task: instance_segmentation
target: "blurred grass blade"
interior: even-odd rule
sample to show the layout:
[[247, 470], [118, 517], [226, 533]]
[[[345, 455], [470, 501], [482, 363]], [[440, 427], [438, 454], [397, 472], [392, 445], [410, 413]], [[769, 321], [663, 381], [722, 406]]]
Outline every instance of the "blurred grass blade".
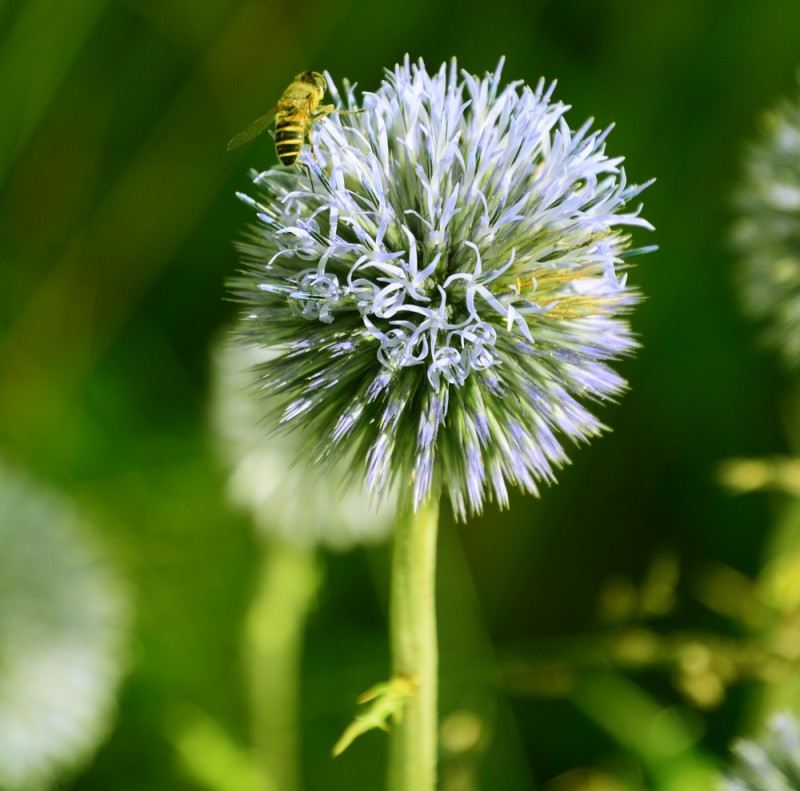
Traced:
[[7, 35], [0, 43], [0, 94], [3, 98], [3, 122], [0, 126], [0, 183], [4, 180], [10, 165], [21, 150], [42, 118], [52, 99], [86, 41], [105, 6], [105, 0], [67, 0], [57, 3], [47, 0], [29, 0], [21, 6], [19, 14]]
[[258, 788], [264, 791], [279, 791], [278, 786], [271, 783], [268, 778], [261, 778], [249, 753], [234, 742], [221, 726], [203, 711], [192, 707], [176, 715], [170, 736], [186, 771], [197, 783], [211, 791], [251, 791]]
[[699, 791], [714, 787], [712, 782], [716, 775], [715, 764], [698, 745], [700, 735], [688, 720], [674, 707], [664, 707], [641, 687], [621, 674], [607, 671], [583, 679], [574, 689], [570, 696], [574, 704], [638, 759], [651, 779], [652, 791]]

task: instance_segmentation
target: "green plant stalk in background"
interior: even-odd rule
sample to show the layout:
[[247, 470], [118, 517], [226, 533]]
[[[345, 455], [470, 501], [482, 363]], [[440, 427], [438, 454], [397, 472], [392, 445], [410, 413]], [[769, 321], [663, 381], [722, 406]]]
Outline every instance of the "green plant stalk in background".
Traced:
[[308, 615], [320, 583], [320, 571], [315, 552], [274, 539], [266, 544], [258, 588], [248, 615], [245, 633], [245, 651], [252, 709], [252, 737], [261, 779], [260, 791], [296, 791], [299, 787], [298, 748], [298, 706], [302, 644]]
[[415, 512], [410, 508], [400, 517], [395, 531], [392, 562], [390, 612], [391, 647], [394, 678], [408, 679], [413, 686], [413, 692], [406, 702], [401, 718], [394, 724], [391, 737], [389, 775], [389, 791], [433, 791], [436, 786], [437, 744], [438, 654], [436, 619], [435, 570], [439, 503], [432, 498]]

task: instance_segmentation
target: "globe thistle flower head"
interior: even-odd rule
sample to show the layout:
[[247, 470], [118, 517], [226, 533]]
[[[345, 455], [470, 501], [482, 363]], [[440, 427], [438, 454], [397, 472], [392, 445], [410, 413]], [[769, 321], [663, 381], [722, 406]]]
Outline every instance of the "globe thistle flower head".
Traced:
[[796, 718], [792, 714], [784, 713], [774, 717], [769, 725], [767, 734], [760, 741], [741, 740], [733, 746], [734, 760], [733, 765], [721, 782], [719, 791], [794, 791], [800, 787], [800, 727]]
[[761, 137], [749, 147], [745, 161], [742, 181], [735, 195], [735, 206], [739, 213], [732, 229], [732, 243], [740, 256], [739, 289], [745, 310], [765, 325], [765, 342], [778, 349], [788, 367], [795, 370], [800, 368], [800, 98], [794, 101], [785, 100], [763, 116]]
[[567, 461], [562, 440], [583, 441], [605, 428], [582, 403], [615, 397], [626, 385], [608, 363], [636, 347], [624, 315], [639, 297], [626, 281], [624, 259], [631, 254], [626, 226], [652, 227], [626, 205], [642, 188], [627, 185], [620, 159], [605, 155], [606, 131], [591, 131], [590, 121], [573, 131], [563, 117], [569, 107], [552, 99], [554, 86], [501, 85], [501, 67], [481, 79], [444, 64], [434, 75], [406, 59], [359, 103], [352, 86], [334, 100], [359, 114], [329, 116], [312, 130], [316, 154], [302, 153], [311, 177], [301, 168], [270, 170], [253, 176], [259, 197], [240, 196], [256, 211], [258, 222], [243, 248], [246, 270], [231, 286], [245, 306], [248, 340], [284, 350], [279, 357], [259, 369], [262, 387], [282, 399], [281, 426], [301, 425], [316, 438], [313, 454], [320, 461], [352, 448], [365, 463], [365, 478], [372, 491], [410, 488], [414, 507], [442, 487], [447, 490], [457, 517], [481, 511], [488, 497], [506, 506], [509, 483], [536, 494], [538, 480], [553, 481], [554, 469]]

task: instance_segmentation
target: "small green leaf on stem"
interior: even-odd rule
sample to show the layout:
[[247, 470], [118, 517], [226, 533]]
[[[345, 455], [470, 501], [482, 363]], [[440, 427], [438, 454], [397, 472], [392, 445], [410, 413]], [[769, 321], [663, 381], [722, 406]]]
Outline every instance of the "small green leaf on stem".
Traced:
[[372, 729], [389, 730], [389, 718], [396, 722], [401, 720], [405, 703], [415, 692], [416, 686], [412, 680], [404, 677], [395, 677], [387, 682], [381, 682], [358, 697], [358, 704], [371, 703], [366, 709], [358, 714], [354, 720], [346, 729], [332, 750], [333, 757], [337, 757], [344, 752], [356, 738]]

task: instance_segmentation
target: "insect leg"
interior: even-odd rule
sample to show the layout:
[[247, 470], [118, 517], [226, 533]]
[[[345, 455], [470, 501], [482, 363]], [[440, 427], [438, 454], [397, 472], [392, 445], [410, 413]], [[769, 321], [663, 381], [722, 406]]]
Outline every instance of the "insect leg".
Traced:
[[343, 110], [337, 109], [332, 105], [325, 105], [318, 108], [312, 115], [313, 120], [318, 120], [323, 118], [330, 114], [358, 114], [366, 111], [365, 109], [353, 110]]
[[312, 158], [315, 164], [317, 164], [317, 160], [315, 151], [311, 129], [309, 129], [307, 136], [311, 153]]
[[309, 182], [311, 187], [312, 193], [315, 193], [313, 176], [313, 172], [311, 167], [306, 161], [305, 166], [308, 174]]

